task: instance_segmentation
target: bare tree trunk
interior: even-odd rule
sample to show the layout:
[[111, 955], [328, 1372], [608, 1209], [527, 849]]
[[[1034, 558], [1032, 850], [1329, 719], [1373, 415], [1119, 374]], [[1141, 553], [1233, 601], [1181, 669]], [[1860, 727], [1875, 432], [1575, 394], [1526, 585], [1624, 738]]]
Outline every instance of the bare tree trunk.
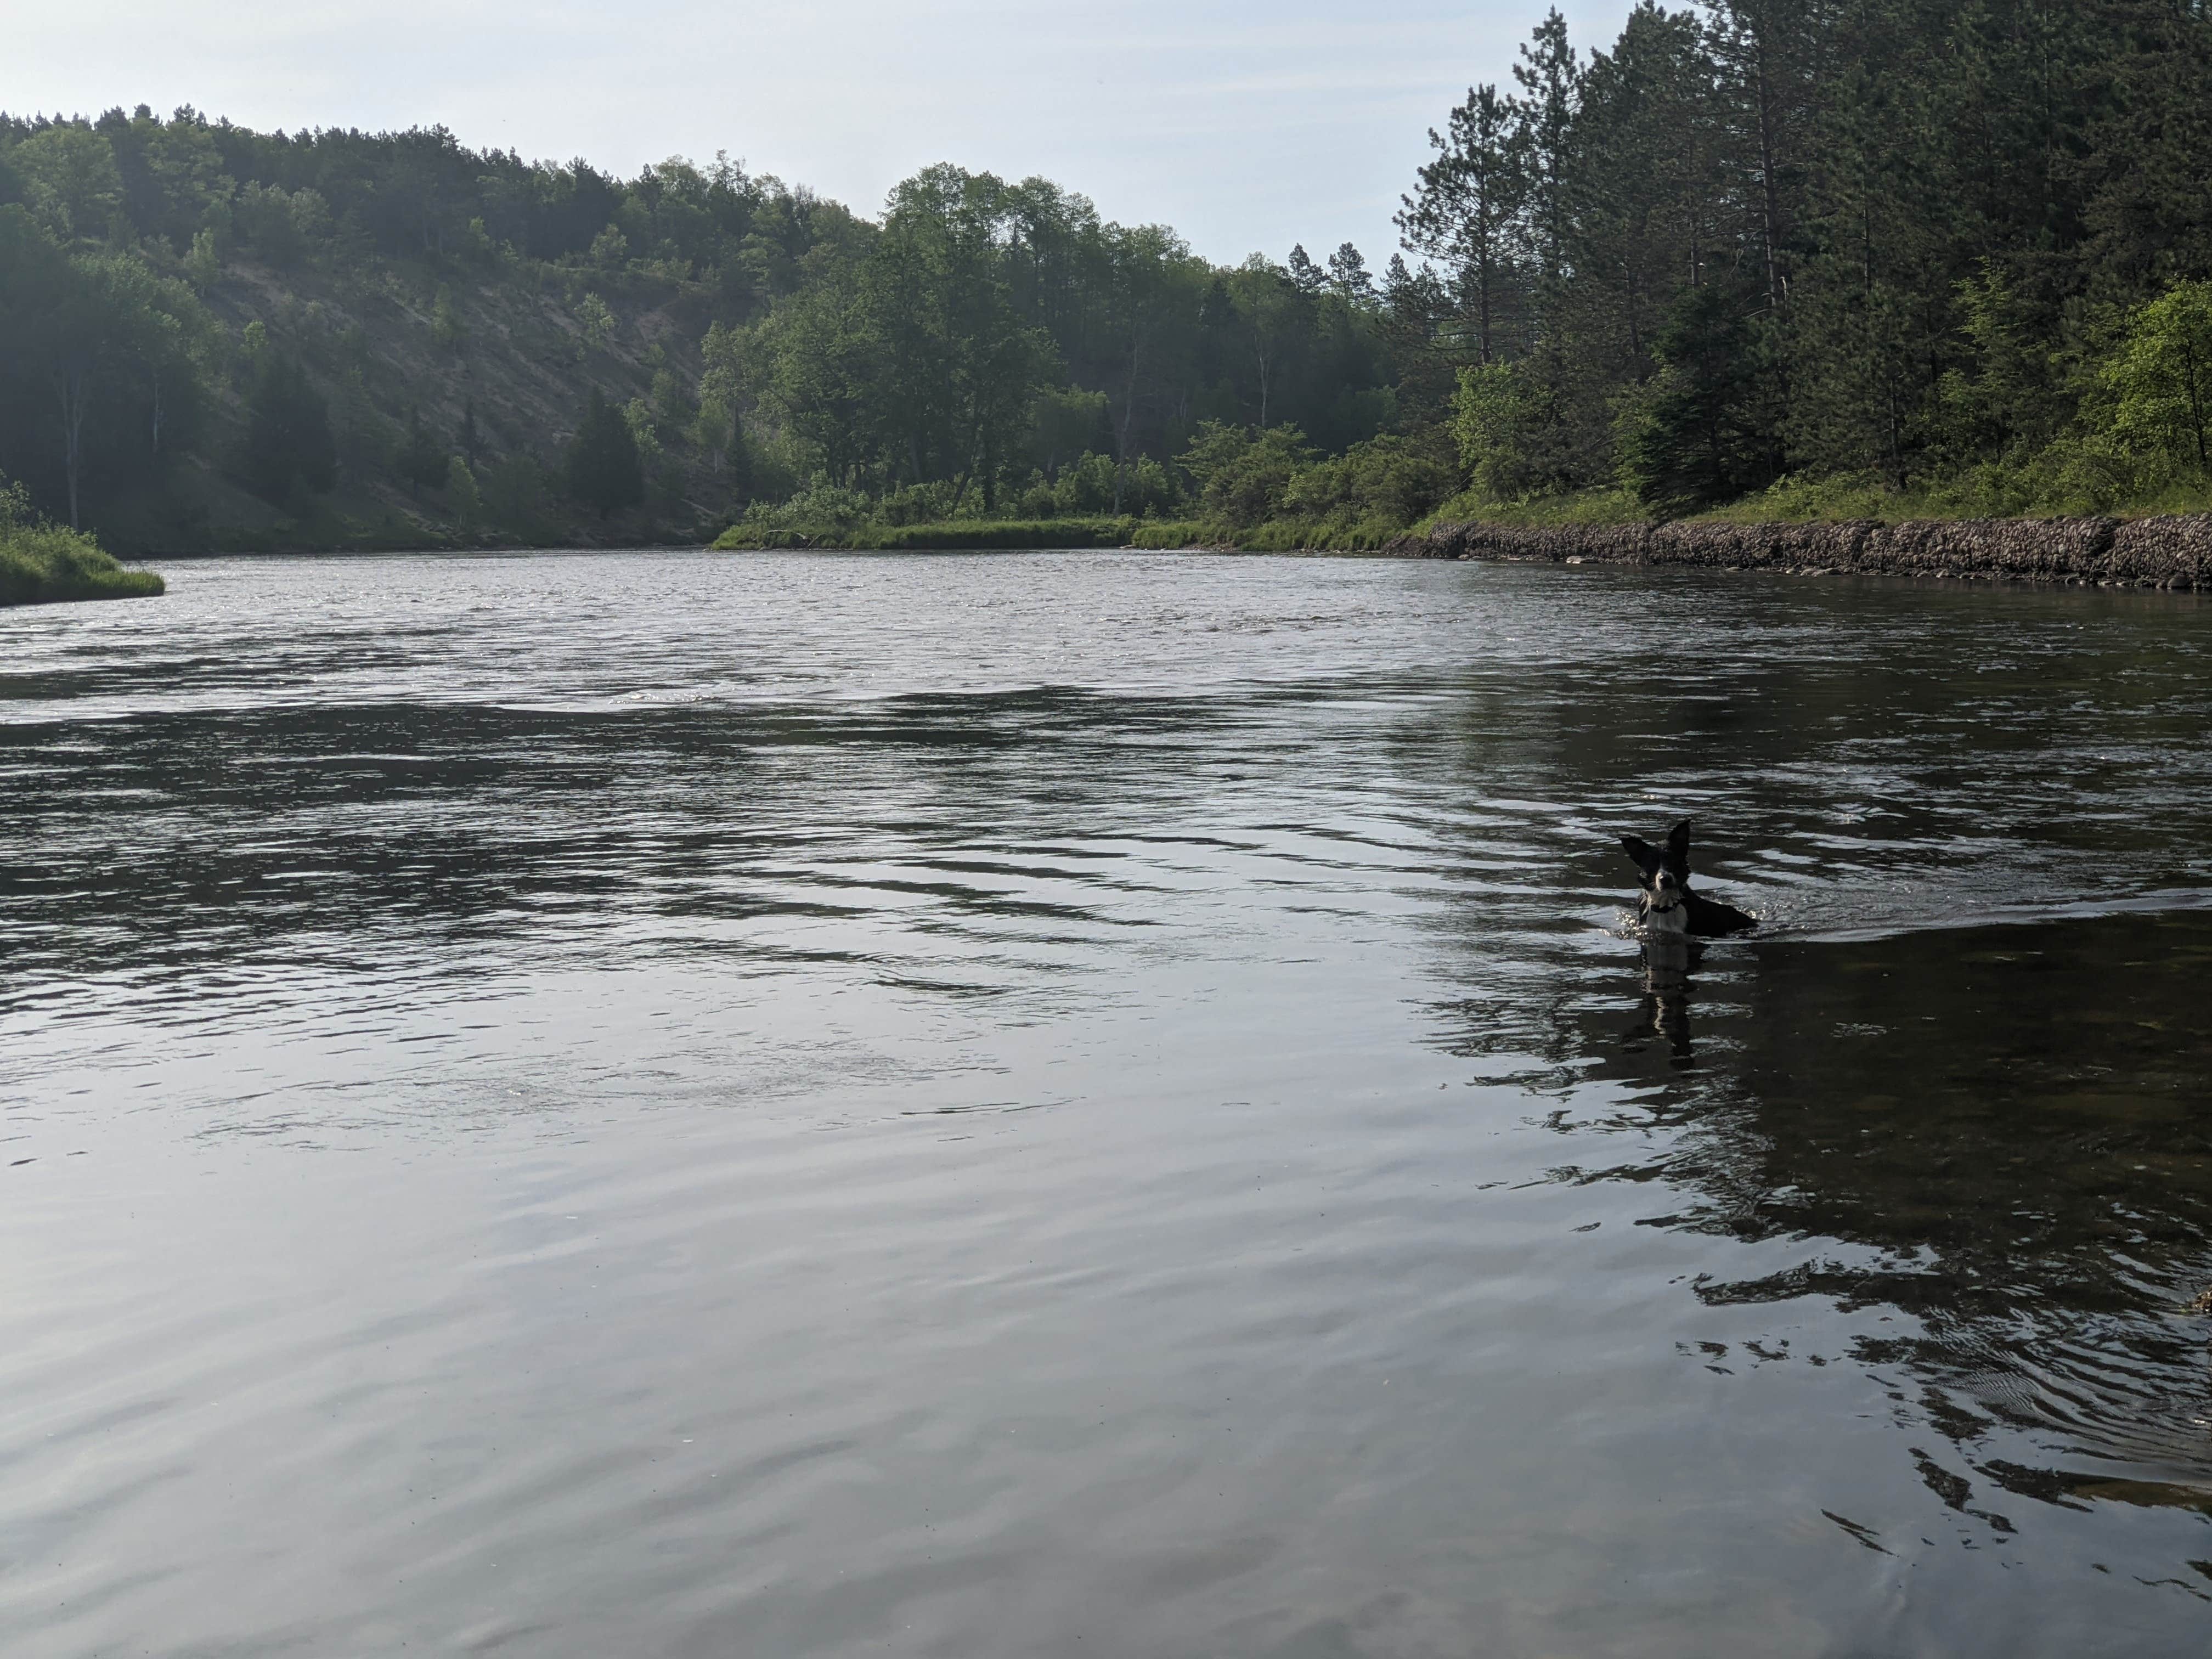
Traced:
[[1118, 518], [1122, 514], [1130, 433], [1133, 425], [1134, 398], [1139, 375], [1142, 341], [1140, 336], [1133, 342], [1130, 371], [1116, 441], [1116, 463], [1115, 482], [1114, 515]]
[[70, 525], [73, 529], [80, 528], [79, 490], [81, 463], [81, 434], [88, 389], [89, 365], [74, 362], [64, 367], [56, 382], [60, 403]]
[[1754, 36], [1755, 83], [1762, 197], [1762, 235], [1770, 308], [1778, 311], [1784, 295], [1779, 249], [1780, 215], [1774, 126], [1773, 97], [1767, 70], [1767, 46], [1763, 35]]
[[2212, 453], [2208, 453], [2207, 415], [2205, 407], [2203, 369], [2192, 344], [2185, 337], [2183, 346], [2187, 368], [2187, 388], [2201, 473], [2212, 477]]
[[1486, 368], [1493, 360], [1492, 347], [1492, 260], [1488, 234], [1486, 230], [1477, 264], [1479, 334], [1478, 343], [1480, 362]]

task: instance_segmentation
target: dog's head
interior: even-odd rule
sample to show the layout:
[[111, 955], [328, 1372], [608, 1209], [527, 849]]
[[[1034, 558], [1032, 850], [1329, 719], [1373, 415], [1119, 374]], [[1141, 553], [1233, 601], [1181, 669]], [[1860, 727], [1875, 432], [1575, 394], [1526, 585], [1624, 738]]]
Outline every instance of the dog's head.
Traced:
[[1620, 844], [1638, 869], [1643, 893], [1643, 909], [1647, 915], [1665, 916], [1684, 906], [1689, 879], [1690, 823], [1684, 820], [1672, 830], [1662, 849], [1656, 849], [1637, 836], [1622, 836]]

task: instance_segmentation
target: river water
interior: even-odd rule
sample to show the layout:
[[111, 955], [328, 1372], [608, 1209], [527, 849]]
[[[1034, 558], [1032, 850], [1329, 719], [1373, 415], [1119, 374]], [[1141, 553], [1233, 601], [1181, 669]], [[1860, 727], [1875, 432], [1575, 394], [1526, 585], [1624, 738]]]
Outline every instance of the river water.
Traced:
[[[2212, 1620], [2212, 607], [2191, 597], [1613, 569], [1137, 556], [559, 555], [185, 562], [164, 600], [0, 614], [0, 1650], [10, 1655], [1041, 1656], [1926, 1656], [2200, 1652]], [[1622, 918], [1633, 876], [1614, 838], [1697, 818], [1701, 878], [1766, 923], [1690, 961], [1645, 960]]]

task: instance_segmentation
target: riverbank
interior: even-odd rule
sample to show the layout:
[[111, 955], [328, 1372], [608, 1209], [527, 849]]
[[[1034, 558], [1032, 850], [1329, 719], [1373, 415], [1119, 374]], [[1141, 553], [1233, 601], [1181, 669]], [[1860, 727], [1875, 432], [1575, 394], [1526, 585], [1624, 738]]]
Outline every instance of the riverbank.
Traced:
[[[89, 537], [59, 526], [11, 522], [0, 515], [0, 607], [39, 604], [156, 596], [166, 591], [162, 578], [151, 571], [126, 568]], [[5, 502], [0, 502], [0, 514], [6, 514]]]
[[1796, 574], [1857, 574], [2212, 590], [2212, 514], [2123, 520], [2090, 517], [2020, 520], [1762, 523], [1681, 521], [1666, 524], [1522, 526], [1483, 523], [1442, 523], [1400, 537], [1381, 549], [1385, 556], [1788, 571]]
[[1824, 522], [1688, 520], [1667, 523], [1510, 524], [1445, 521], [1359, 546], [1283, 544], [1280, 536], [1251, 538], [1198, 522], [1118, 519], [926, 523], [897, 526], [864, 524], [811, 533], [763, 533], [734, 526], [713, 544], [722, 550], [763, 550], [775, 548], [862, 550], [1076, 550], [1120, 548], [1614, 564], [1821, 574], [1859, 574], [2212, 590], [2212, 514], [2144, 517]]
[[890, 526], [866, 522], [806, 530], [767, 530], [741, 523], [730, 527], [711, 544], [720, 550], [1072, 550], [1139, 547], [1164, 550], [1200, 544], [1205, 528], [1198, 523], [1109, 517], [1025, 520], [948, 520]]

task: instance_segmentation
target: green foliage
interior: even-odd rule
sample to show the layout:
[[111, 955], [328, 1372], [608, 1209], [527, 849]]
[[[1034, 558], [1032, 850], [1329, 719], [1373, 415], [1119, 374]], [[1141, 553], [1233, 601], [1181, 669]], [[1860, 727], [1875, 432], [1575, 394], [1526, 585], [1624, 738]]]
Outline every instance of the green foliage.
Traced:
[[2212, 282], [2191, 281], [2178, 283], [2165, 294], [2132, 314], [2122, 348], [2104, 369], [2104, 381], [2112, 395], [2112, 432], [2126, 449], [2161, 456], [2192, 471], [2199, 478], [2212, 479]]
[[[656, 514], [787, 499], [817, 473], [876, 502], [884, 523], [920, 512], [1040, 520], [1178, 511], [1184, 491], [1173, 460], [1200, 417], [1267, 427], [1291, 421], [1330, 452], [1384, 429], [1399, 411], [1381, 295], [1358, 249], [1342, 244], [1328, 262], [1215, 270], [1163, 227], [1110, 224], [1084, 198], [1048, 184], [935, 167], [900, 184], [877, 222], [730, 163], [659, 162], [631, 179], [464, 148], [441, 129], [373, 135], [337, 128], [267, 136], [182, 110], [167, 120], [143, 111], [89, 122], [0, 118], [0, 203], [15, 200], [50, 251], [166, 276], [219, 309], [241, 354], [102, 352], [76, 447], [63, 456], [39, 372], [0, 376], [0, 453], [46, 502], [89, 489], [107, 508], [158, 486], [161, 453], [195, 446], [277, 486], [240, 458], [267, 447], [241, 430], [270, 355], [303, 365], [331, 402], [345, 501], [324, 514], [333, 531], [396, 466], [421, 501], [441, 501], [447, 445], [408, 430], [407, 407], [460, 404], [450, 365], [465, 354], [497, 450], [549, 447], [541, 388], [546, 364], [571, 357], [621, 407], [642, 398], [649, 418], [630, 422]], [[489, 520], [502, 523], [491, 479], [512, 456], [462, 444]], [[666, 329], [682, 313], [701, 318], [696, 350]], [[391, 325], [410, 311], [429, 323], [419, 343]], [[136, 422], [146, 435], [138, 454], [116, 438]], [[585, 375], [557, 367], [580, 400]], [[527, 387], [526, 411], [501, 404]]]
[[1522, 371], [1510, 362], [1490, 361], [1467, 366], [1459, 371], [1457, 388], [1453, 402], [1450, 428], [1464, 468], [1484, 499], [1499, 502], [1516, 499], [1528, 493], [1534, 480], [1528, 458], [1533, 410]]
[[203, 228], [196, 233], [182, 261], [182, 266], [187, 279], [194, 288], [203, 293], [213, 286], [222, 275], [222, 265], [214, 232]]
[[476, 472], [484, 520], [525, 542], [545, 542], [556, 533], [556, 486], [544, 467], [528, 455], [513, 455], [487, 464]]
[[[1365, 545], [1431, 511], [1513, 516], [1843, 511], [1847, 504], [2032, 512], [2190, 501], [2208, 487], [2199, 285], [2212, 274], [2212, 18], [2202, 6], [2118, 0], [2018, 7], [1718, 0], [1692, 11], [1639, 3], [1606, 52], [1577, 52], [1556, 14], [1541, 20], [1507, 87], [1477, 87], [1443, 124], [1401, 221], [1414, 264], [1311, 237], [1288, 256], [1216, 268], [1159, 225], [1119, 225], [1052, 183], [933, 167], [899, 185], [875, 221], [731, 163], [659, 162], [629, 178], [467, 149], [445, 131], [259, 133], [185, 111], [63, 121], [0, 116], [0, 462], [47, 512], [106, 527], [194, 476], [170, 462], [266, 449], [277, 370], [331, 397], [347, 494], [321, 517], [368, 511], [397, 450], [422, 498], [454, 511], [447, 442], [403, 432], [405, 409], [484, 401], [483, 434], [459, 439], [487, 527], [549, 537], [633, 499], [626, 477], [589, 504], [549, 430], [596, 382], [626, 436], [653, 534], [691, 523], [699, 502], [794, 536], [904, 531], [921, 524], [1199, 516], [1217, 543]], [[319, 467], [293, 460], [255, 486], [292, 502]], [[247, 343], [226, 363], [207, 307]], [[610, 439], [595, 477], [628, 473]]]
[[0, 465], [28, 484], [33, 495], [77, 524], [85, 489], [131, 473], [153, 474], [164, 466], [200, 410], [199, 357], [210, 331], [204, 313], [184, 285], [160, 276], [136, 259], [103, 250], [70, 253], [17, 204], [0, 207]]
[[1595, 526], [1650, 522], [1653, 514], [1631, 489], [1618, 485], [1564, 492], [1550, 492], [1500, 503], [1483, 491], [1473, 489], [1444, 501], [1428, 519], [1431, 522], [1481, 521], [1528, 527]]
[[1125, 546], [1138, 521], [1122, 517], [1086, 520], [947, 521], [888, 530], [872, 538], [869, 544], [890, 549], [1079, 549]]
[[165, 590], [161, 578], [151, 572], [124, 569], [91, 536], [45, 521], [33, 510], [21, 483], [0, 484], [0, 606], [48, 602], [159, 595]]
[[1275, 516], [1282, 508], [1294, 477], [1316, 459], [1316, 452], [1304, 443], [1304, 434], [1295, 427], [1281, 426], [1258, 430], [1239, 429], [1216, 420], [1202, 422], [1178, 462], [1196, 484], [1202, 516], [1206, 521], [1239, 528], [1256, 525]]
[[441, 487], [447, 478], [448, 458], [447, 446], [424, 425], [418, 407], [410, 410], [406, 436], [392, 455], [392, 470], [415, 493]]
[[1281, 503], [1286, 515], [1324, 526], [1325, 538], [1364, 532], [1386, 538], [1429, 515], [1455, 489], [1459, 474], [1433, 437], [1424, 441], [1389, 434], [1352, 447], [1342, 457], [1322, 459], [1294, 474]]
[[646, 484], [637, 444], [628, 420], [593, 386], [577, 432], [570, 442], [566, 455], [566, 483], [572, 498], [603, 519], [617, 510], [642, 504]]
[[1144, 517], [1173, 510], [1181, 504], [1182, 493], [1169, 468], [1146, 456], [1124, 465], [1106, 454], [1091, 451], [1062, 464], [1054, 477], [1034, 470], [1013, 496], [1014, 509], [1025, 519], [1048, 520], [1123, 516], [1115, 512], [1117, 503], [1128, 516]]
[[2017, 454], [2052, 441], [2063, 422], [2053, 417], [2063, 405], [2054, 356], [2032, 339], [2026, 309], [2014, 285], [2000, 268], [1986, 259], [1977, 273], [1955, 285], [1960, 332], [1966, 348], [1959, 364], [1946, 371], [1937, 384], [1938, 426], [1948, 459], [1970, 464], [1978, 457]]
[[604, 349], [611, 343], [616, 325], [613, 313], [598, 293], [586, 293], [576, 306], [575, 313], [580, 333], [577, 356], [581, 362], [586, 346]]
[[281, 269], [292, 267], [325, 248], [332, 238], [333, 227], [328, 204], [319, 193], [311, 188], [289, 191], [277, 185], [247, 183], [228, 205], [231, 227], [240, 245], [259, 258]]
[[1074, 386], [1047, 387], [1037, 392], [1031, 406], [1028, 458], [1048, 481], [1056, 480], [1062, 465], [1109, 451], [1112, 442], [1110, 403], [1106, 392]]
[[112, 146], [101, 134], [72, 123], [56, 123], [36, 131], [15, 147], [9, 157], [11, 170], [26, 181], [27, 197], [49, 233], [63, 243], [105, 240], [116, 228], [123, 206], [123, 183]]
[[[1769, 4], [1718, 0], [1698, 15], [1639, 4], [1607, 52], [1577, 56], [1554, 12], [1525, 48], [1515, 96], [1478, 87], [1451, 116], [1400, 221], [1410, 244], [1440, 263], [1425, 337], [1436, 360], [1459, 359], [1451, 422], [1481, 503], [1500, 512], [1554, 493], [1582, 496], [1624, 477], [1654, 511], [1683, 513], [1741, 498], [1753, 510], [1785, 471], [1795, 491], [1830, 476], [1896, 499], [2004, 503], [2133, 501], [2180, 468], [2198, 472], [2187, 300], [2157, 301], [2176, 282], [2212, 274], [2212, 197], [2202, 163], [2212, 130], [2198, 88], [2212, 72], [2212, 15], [2203, 8], [2095, 0], [2074, 7], [1918, 6], [1887, 0]], [[2130, 342], [2108, 368], [2109, 318], [2132, 315]], [[1407, 311], [1423, 287], [1409, 275], [1384, 283]]]
[[946, 520], [890, 526], [849, 517], [842, 523], [823, 521], [810, 530], [772, 525], [767, 514], [731, 526], [713, 545], [725, 550], [751, 550], [780, 547], [809, 547], [872, 550], [1077, 550], [1129, 546], [1150, 527], [1146, 521], [1125, 517], [1073, 518], [1044, 520]]
[[474, 474], [464, 456], [456, 454], [449, 458], [444, 482], [444, 492], [449, 507], [464, 526], [473, 527], [481, 520], [483, 514], [483, 498]]
[[468, 329], [454, 301], [449, 285], [440, 284], [434, 295], [432, 311], [431, 327], [433, 339], [441, 349], [449, 354], [459, 355], [468, 338]]
[[781, 501], [758, 501], [750, 506], [741, 519], [726, 532], [717, 545], [750, 547], [826, 545], [847, 547], [875, 515], [876, 503], [869, 497], [818, 474], [806, 487]]
[[1436, 509], [1453, 491], [1460, 478], [1445, 436], [1432, 430], [1416, 438], [1389, 434], [1354, 444], [1340, 456], [1323, 456], [1305, 444], [1294, 427], [1256, 432], [1205, 422], [1179, 462], [1195, 483], [1203, 532], [1198, 539], [1257, 550], [1285, 550], [1326, 546], [1358, 549], [1380, 546]]
[[256, 365], [246, 396], [246, 428], [238, 468], [243, 483], [264, 499], [282, 505], [289, 501], [299, 489], [327, 494], [336, 483], [336, 450], [326, 399], [313, 386], [302, 365], [281, 353], [264, 349]]
[[1149, 520], [1138, 523], [1131, 532], [1129, 545], [1144, 550], [1178, 550], [1219, 544], [1218, 535], [1210, 536], [1206, 526], [1194, 520]]
[[1759, 339], [1747, 314], [1747, 297], [1717, 283], [1684, 294], [1656, 346], [1664, 368], [1647, 395], [1633, 407], [1623, 455], [1623, 475], [1641, 500], [1662, 512], [1679, 512], [1728, 501], [1770, 484], [1780, 471], [1771, 380], [1763, 372]]

